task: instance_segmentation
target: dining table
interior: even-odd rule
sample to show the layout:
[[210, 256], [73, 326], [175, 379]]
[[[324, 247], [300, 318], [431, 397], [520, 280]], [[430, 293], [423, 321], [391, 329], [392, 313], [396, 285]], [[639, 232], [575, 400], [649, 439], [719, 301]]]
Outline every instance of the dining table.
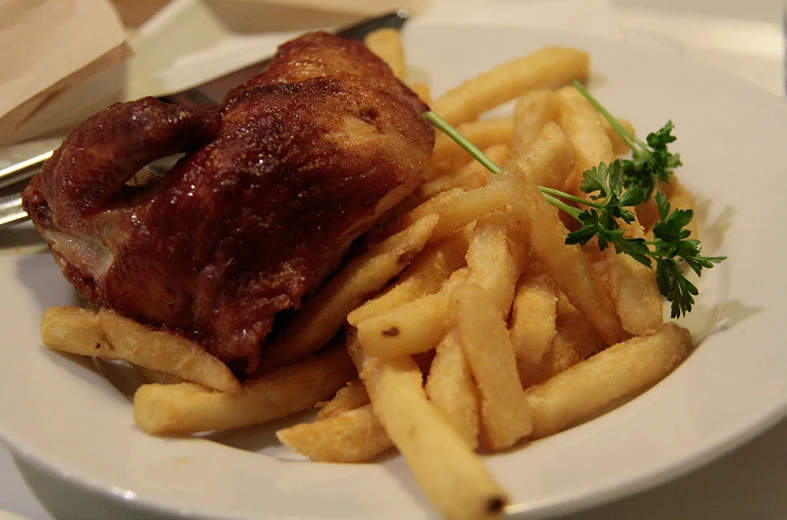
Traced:
[[[655, 2], [648, 0], [429, 0], [417, 3], [412, 16], [424, 23], [501, 25], [579, 33], [659, 48], [712, 66], [751, 83], [777, 97], [785, 97], [785, 36], [787, 0], [662, 0]], [[703, 519], [724, 520], [743, 519], [774, 520], [787, 518], [787, 419], [782, 419], [732, 451], [674, 479], [629, 496], [559, 517], [565, 520], [600, 520], [617, 519], [660, 520]], [[162, 514], [144, 513], [125, 503], [85, 489], [71, 482], [66, 474], [55, 474], [0, 445], [0, 519], [112, 519], [171, 518]]]

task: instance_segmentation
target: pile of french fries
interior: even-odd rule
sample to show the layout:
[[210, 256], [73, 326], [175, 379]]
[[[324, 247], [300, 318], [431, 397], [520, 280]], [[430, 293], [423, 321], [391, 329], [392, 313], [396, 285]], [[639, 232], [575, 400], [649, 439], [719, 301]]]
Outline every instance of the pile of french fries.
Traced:
[[[246, 427], [317, 407], [317, 419], [278, 431], [279, 441], [316, 462], [363, 462], [396, 447], [437, 509], [448, 519], [499, 518], [510, 498], [484, 465], [482, 455], [525, 444], [585, 421], [616, 400], [643, 391], [669, 374], [692, 349], [689, 331], [663, 320], [663, 302], [652, 270], [612, 250], [565, 245], [566, 224], [537, 188], [538, 184], [578, 194], [582, 171], [626, 153], [626, 145], [568, 81], [589, 76], [589, 57], [579, 50], [551, 47], [498, 66], [431, 101], [425, 84], [412, 87], [439, 114], [504, 167], [499, 175], [491, 175], [444, 135], [439, 135], [422, 186], [369, 235], [365, 252], [352, 259], [300, 312], [266, 350], [263, 373], [240, 383], [223, 364], [190, 341], [139, 325], [108, 311], [63, 307], [47, 309], [42, 324], [43, 341], [49, 348], [89, 356], [125, 360], [139, 367], [153, 382], [137, 389], [133, 413], [139, 427], [154, 435], [173, 435]], [[384, 30], [370, 36], [366, 43], [404, 80], [407, 75], [401, 41], [396, 31]], [[690, 209], [692, 198], [674, 176], [670, 183], [658, 187], [676, 208]], [[631, 236], [647, 236], [656, 216], [653, 203], [638, 208], [638, 220], [626, 228]], [[484, 112], [516, 98], [512, 118], [478, 119]]]

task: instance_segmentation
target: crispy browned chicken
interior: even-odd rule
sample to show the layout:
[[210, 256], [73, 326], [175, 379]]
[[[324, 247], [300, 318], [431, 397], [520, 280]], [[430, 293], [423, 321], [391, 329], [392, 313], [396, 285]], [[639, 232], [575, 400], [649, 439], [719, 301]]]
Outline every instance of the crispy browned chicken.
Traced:
[[[311, 33], [283, 45], [265, 71], [229, 94], [221, 107], [184, 108], [148, 98], [112, 106], [75, 129], [24, 192], [24, 205], [66, 277], [86, 300], [140, 321], [190, 335], [238, 372], [253, 372], [276, 313], [299, 307], [304, 296], [314, 291], [339, 264], [350, 243], [418, 184], [434, 143], [434, 129], [420, 116], [427, 108], [364, 44], [323, 33]], [[179, 152], [189, 152], [167, 174], [141, 187], [129, 183], [150, 161]]]

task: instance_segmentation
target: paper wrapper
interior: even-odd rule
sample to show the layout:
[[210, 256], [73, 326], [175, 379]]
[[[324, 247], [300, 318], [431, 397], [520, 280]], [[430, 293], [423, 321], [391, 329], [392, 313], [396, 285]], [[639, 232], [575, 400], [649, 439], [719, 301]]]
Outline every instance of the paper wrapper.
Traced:
[[125, 30], [111, 4], [103, 0], [7, 0], [0, 5], [0, 72], [0, 146], [21, 140], [47, 129], [40, 127], [34, 132], [28, 128], [27, 121], [42, 105], [70, 87], [126, 59], [132, 53], [126, 42]]

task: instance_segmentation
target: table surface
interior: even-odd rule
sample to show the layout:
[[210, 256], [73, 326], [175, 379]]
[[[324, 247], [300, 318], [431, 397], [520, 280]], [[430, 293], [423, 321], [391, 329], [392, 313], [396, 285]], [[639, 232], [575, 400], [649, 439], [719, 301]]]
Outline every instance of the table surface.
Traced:
[[[779, 96], [785, 96], [784, 13], [787, 1], [775, 0], [662, 0], [658, 3], [643, 0], [432, 0], [419, 15], [425, 19], [447, 23], [519, 23], [524, 26], [574, 31], [660, 45], [735, 74]], [[687, 475], [642, 493], [586, 511], [566, 516], [562, 520], [603, 520], [620, 518], [646, 520], [712, 519], [717, 520], [749, 519], [772, 520], [787, 518], [787, 423], [785, 419], [735, 451]], [[143, 516], [101, 496], [93, 495], [18, 459], [0, 445], [0, 520], [11, 520], [20, 516], [38, 520], [59, 519], [139, 519]]]

